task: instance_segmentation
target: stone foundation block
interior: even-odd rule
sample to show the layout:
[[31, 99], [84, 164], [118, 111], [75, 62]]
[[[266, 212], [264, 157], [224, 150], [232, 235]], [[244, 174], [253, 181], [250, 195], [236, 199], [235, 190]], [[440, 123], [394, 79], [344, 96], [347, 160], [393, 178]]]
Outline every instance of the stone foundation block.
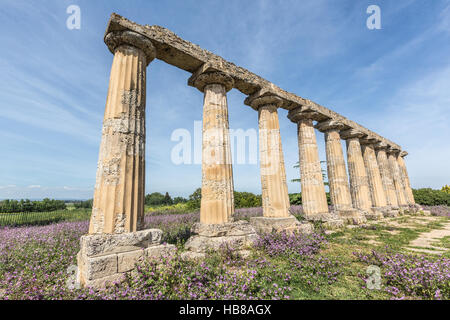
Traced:
[[347, 210], [340, 210], [336, 212], [337, 216], [345, 222], [349, 224], [358, 225], [364, 224], [367, 220], [367, 219], [364, 213], [355, 209], [351, 209]]
[[157, 245], [149, 247], [145, 249], [145, 256], [150, 259], [158, 259], [164, 256], [174, 256], [177, 250], [175, 245], [169, 244], [160, 244], [162, 245]]
[[284, 231], [289, 232], [298, 232], [308, 234], [312, 233], [314, 229], [312, 223], [298, 221], [293, 215], [288, 217], [279, 218], [265, 217], [254, 217], [250, 218], [250, 223], [258, 233], [263, 233], [280, 232]]
[[199, 259], [210, 250], [217, 251], [225, 246], [229, 246], [238, 251], [246, 250], [253, 245], [258, 238], [256, 231], [250, 223], [246, 221], [238, 221], [221, 224], [207, 224], [197, 223], [192, 227], [191, 231], [193, 235], [188, 240], [185, 245], [185, 249], [189, 252], [194, 252], [192, 253], [183, 253], [181, 257]]
[[372, 207], [369, 212], [366, 212], [366, 218], [372, 220], [379, 220], [383, 218], [384, 216], [383, 211], [386, 209], [382, 207]]
[[327, 229], [336, 229], [344, 227], [345, 224], [343, 219], [340, 218], [337, 213], [333, 212], [330, 213], [326, 212], [328, 213], [323, 213], [312, 215], [305, 215], [305, 217], [308, 221], [315, 222], [323, 222], [323, 226]]
[[160, 245], [162, 235], [162, 231], [158, 229], [148, 229], [135, 232], [116, 234], [99, 234], [83, 235], [80, 240], [80, 250], [77, 256], [78, 270], [78, 281], [83, 286], [99, 289], [115, 282], [119, 282], [125, 279], [125, 275], [133, 271], [137, 262], [141, 262], [150, 257], [160, 255], [164, 252], [176, 250], [174, 245]]
[[144, 253], [144, 249], [138, 249], [138, 250], [120, 253], [116, 256], [118, 256], [118, 272], [126, 272], [130, 271], [134, 268], [136, 263], [141, 262], [143, 261], [145, 252]]
[[87, 256], [93, 256], [105, 253], [109, 253], [113, 252], [117, 253], [122, 252], [131, 251], [133, 247], [147, 247], [153, 244], [159, 244], [162, 236], [162, 231], [158, 229], [147, 229], [141, 231], [117, 234], [99, 234], [83, 235], [80, 240], [81, 249], [83, 250], [83, 254]]

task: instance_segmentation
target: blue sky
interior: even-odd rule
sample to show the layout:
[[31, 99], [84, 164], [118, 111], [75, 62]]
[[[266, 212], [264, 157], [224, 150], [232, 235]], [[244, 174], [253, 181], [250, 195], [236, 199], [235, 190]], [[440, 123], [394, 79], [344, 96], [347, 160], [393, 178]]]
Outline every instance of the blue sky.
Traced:
[[[208, 0], [182, 1], [37, 1], [1, 0], [0, 5], [0, 36], [2, 43], [0, 53], [0, 198], [92, 198], [103, 116], [110, 70], [113, 57], [103, 42], [103, 34], [112, 11], [140, 24], [161, 25], [190, 41], [256, 73], [286, 90], [319, 103], [398, 143], [410, 153], [406, 160], [413, 187], [428, 187], [439, 188], [450, 183], [450, 126], [450, 2], [442, 0], [390, 1], [317, 0], [215, 1]], [[183, 128], [193, 132], [194, 122], [202, 119], [202, 93], [186, 84], [190, 74], [155, 59], [147, 68], [147, 100], [146, 192], [169, 191], [172, 196], [187, 196], [201, 184], [201, 168], [198, 164], [176, 165], [171, 162], [171, 150], [177, 143], [169, 139], [174, 129]], [[230, 128], [257, 129], [257, 113], [243, 104], [245, 96], [236, 89], [228, 93]], [[292, 167], [298, 159], [296, 126], [287, 119], [285, 110], [279, 110], [280, 124], [288, 180], [298, 177], [300, 173]], [[260, 193], [259, 166], [233, 165], [235, 190]], [[366, 27], [367, 7], [373, 3], [381, 8], [381, 30], [370, 30]], [[73, 3], [81, 8], [81, 30], [68, 30], [66, 8]], [[321, 159], [325, 159], [323, 134], [317, 132]], [[289, 192], [300, 192], [299, 183], [288, 183]]]

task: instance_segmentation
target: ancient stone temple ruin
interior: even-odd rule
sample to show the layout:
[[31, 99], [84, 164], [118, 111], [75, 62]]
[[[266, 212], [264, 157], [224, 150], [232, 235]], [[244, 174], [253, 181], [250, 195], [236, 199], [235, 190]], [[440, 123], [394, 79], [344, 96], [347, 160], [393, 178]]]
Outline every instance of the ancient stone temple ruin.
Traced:
[[[161, 244], [162, 231], [157, 229], [143, 229], [145, 177], [145, 148], [146, 74], [147, 66], [156, 58], [191, 73], [188, 84], [203, 93], [202, 190], [200, 221], [192, 229], [192, 236], [186, 243], [185, 258], [202, 258], [208, 250], [215, 250], [225, 243], [231, 243], [243, 255], [260, 232], [287, 231], [312, 232], [312, 221], [320, 221], [330, 228], [336, 228], [348, 224], [363, 224], [369, 219], [379, 219], [386, 216], [395, 216], [404, 212], [421, 210], [414, 200], [404, 159], [407, 154], [399, 145], [312, 101], [285, 91], [259, 76], [189, 42], [182, 39], [163, 27], [136, 24], [116, 14], [112, 14], [103, 40], [114, 56], [106, 102], [92, 213], [88, 235], [81, 237], [81, 249], [78, 255], [79, 282], [84, 286], [101, 287], [110, 282], [119, 281], [124, 274], [133, 270], [136, 262], [170, 253], [175, 246]], [[227, 93], [232, 89], [236, 89], [248, 96], [243, 102], [255, 110], [255, 126], [258, 120], [263, 216], [252, 218], [250, 222], [234, 220], [233, 177], [229, 131]], [[297, 127], [302, 198], [305, 221], [299, 222], [289, 211], [290, 207], [278, 117], [278, 108], [289, 110], [288, 117]], [[333, 210], [328, 207], [316, 140], [316, 129], [324, 133], [330, 194]], [[341, 139], [346, 140], [346, 149], [342, 148]], [[347, 165], [343, 153], [347, 153]]]

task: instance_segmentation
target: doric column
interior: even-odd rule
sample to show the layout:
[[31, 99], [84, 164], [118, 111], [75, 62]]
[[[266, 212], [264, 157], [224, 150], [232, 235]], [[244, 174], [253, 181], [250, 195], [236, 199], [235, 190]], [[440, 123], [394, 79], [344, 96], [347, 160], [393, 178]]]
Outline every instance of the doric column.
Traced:
[[133, 232], [141, 229], [144, 215], [145, 177], [145, 119], [146, 67], [155, 58], [155, 50], [150, 40], [132, 31], [120, 31], [108, 33], [105, 38], [105, 42], [114, 55], [104, 117], [95, 188], [92, 215], [90, 222], [89, 233], [116, 233]]
[[234, 207], [232, 161], [230, 144], [227, 99], [226, 93], [232, 89], [234, 81], [231, 77], [221, 72], [215, 71], [207, 71], [193, 75], [188, 82], [204, 93], [203, 114], [202, 157], [202, 193], [200, 213], [200, 223], [205, 224], [221, 224], [233, 221]]
[[306, 218], [312, 220], [319, 220], [328, 219], [329, 213], [319, 157], [317, 143], [313, 124], [313, 120], [318, 115], [313, 112], [302, 112], [299, 108], [289, 111], [288, 118], [292, 121], [297, 123], [299, 152], [299, 159], [301, 186], [302, 201], [303, 209]]
[[370, 191], [368, 178], [363, 158], [359, 139], [366, 135], [355, 129], [350, 129], [341, 132], [341, 137], [346, 140], [347, 154], [347, 159], [350, 181], [350, 189], [354, 207], [362, 211], [369, 217], [373, 218], [372, 207], [372, 201], [370, 195]]
[[334, 208], [341, 218], [352, 223], [357, 224], [364, 223], [367, 219], [359, 212], [353, 208], [345, 162], [344, 155], [342, 150], [341, 139], [339, 132], [346, 126], [337, 120], [326, 120], [318, 123], [315, 127], [317, 130], [324, 132], [326, 148], [327, 168], [331, 202]]
[[400, 170], [404, 187], [406, 192], [406, 197], [408, 204], [412, 205], [416, 205], [412, 190], [410, 182], [409, 177], [404, 159], [404, 157], [408, 155], [407, 151], [402, 151], [397, 158], [398, 163]]
[[393, 180], [398, 203], [399, 206], [404, 208], [408, 206], [405, 193], [405, 189], [404, 189], [399, 166], [397, 161], [397, 157], [400, 151], [400, 150], [389, 148], [387, 151], [388, 160]]
[[392, 176], [386, 152], [387, 148], [388, 148], [386, 144], [381, 142], [375, 145], [376, 152], [378, 165], [380, 170], [381, 179], [382, 179], [383, 188], [385, 192], [387, 203], [393, 210], [398, 210], [399, 208], [397, 197]]
[[277, 108], [281, 105], [282, 101], [278, 96], [263, 96], [252, 99], [249, 103], [254, 109], [258, 111], [260, 164], [261, 175], [262, 195], [263, 215], [266, 217], [276, 217], [281, 218], [289, 216], [289, 200], [284, 163], [281, 141]]
[[375, 152], [375, 143], [377, 143], [377, 139], [363, 138], [360, 141], [362, 147], [362, 151], [365, 165], [368, 177], [371, 198], [374, 212], [375, 211], [383, 212], [382, 213], [387, 216], [391, 215], [388, 205], [385, 192], [383, 186], [381, 175]]

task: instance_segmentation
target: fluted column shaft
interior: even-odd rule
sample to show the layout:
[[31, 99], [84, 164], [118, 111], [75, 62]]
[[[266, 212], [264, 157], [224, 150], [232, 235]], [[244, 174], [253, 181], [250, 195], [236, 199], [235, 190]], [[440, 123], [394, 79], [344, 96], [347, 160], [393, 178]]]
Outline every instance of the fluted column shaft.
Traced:
[[228, 114], [227, 93], [233, 87], [233, 79], [230, 77], [220, 72], [215, 71], [213, 72], [203, 72], [198, 74], [194, 74], [188, 82], [204, 93], [203, 112], [202, 155], [202, 193], [200, 213], [200, 223], [207, 224], [221, 224], [233, 221], [234, 207], [234, 193], [231, 150], [230, 143]]
[[388, 205], [387, 202], [386, 197], [378, 164], [375, 151], [373, 144], [367, 144], [363, 145], [362, 144], [363, 156], [368, 178], [372, 203], [374, 207], [385, 207]]
[[350, 181], [350, 189], [354, 207], [364, 211], [369, 212], [372, 206], [372, 202], [370, 196], [370, 192], [368, 179], [362, 155], [361, 148], [358, 137], [351, 137], [346, 139], [347, 153], [347, 158]]
[[119, 233], [136, 231], [142, 228], [144, 212], [145, 180], [145, 119], [146, 67], [155, 55], [154, 48], [149, 40], [133, 32], [127, 31], [107, 34], [105, 41], [114, 55], [104, 116], [102, 134], [96, 178], [92, 214], [90, 221], [89, 233]]
[[398, 163], [402, 176], [403, 183], [405, 190], [407, 202], [410, 204], [415, 204], [415, 200], [413, 194], [410, 182], [409, 177], [406, 166], [403, 156], [399, 155], [397, 159]]
[[258, 111], [259, 135], [259, 146], [262, 193], [263, 216], [276, 218], [289, 217], [289, 207], [290, 207], [282, 147], [277, 108], [281, 104], [282, 100], [275, 96], [262, 96], [251, 101], [251, 106]]
[[386, 152], [384, 148], [376, 150], [377, 160], [379, 166], [381, 178], [382, 180], [383, 188], [385, 192], [387, 203], [390, 206], [394, 208], [398, 208], [398, 202], [393, 180]]
[[403, 182], [401, 177], [400, 168], [399, 168], [396, 155], [393, 153], [388, 153], [388, 158], [389, 164], [393, 179], [395, 191], [396, 193], [398, 204], [400, 206], [406, 206], [408, 205], [405, 194], [405, 190], [403, 186]]
[[326, 151], [328, 178], [331, 202], [337, 211], [344, 210], [348, 210], [352, 209], [352, 201], [350, 192], [345, 164], [344, 154], [343, 154], [340, 135], [338, 129], [331, 129], [325, 132]]
[[320, 163], [317, 144], [316, 137], [313, 125], [313, 120], [308, 118], [297, 119], [299, 154], [299, 161], [301, 181], [301, 189], [303, 210], [306, 217], [314, 219], [315, 216], [319, 217], [324, 214], [328, 214], [328, 207], [323, 179]]

